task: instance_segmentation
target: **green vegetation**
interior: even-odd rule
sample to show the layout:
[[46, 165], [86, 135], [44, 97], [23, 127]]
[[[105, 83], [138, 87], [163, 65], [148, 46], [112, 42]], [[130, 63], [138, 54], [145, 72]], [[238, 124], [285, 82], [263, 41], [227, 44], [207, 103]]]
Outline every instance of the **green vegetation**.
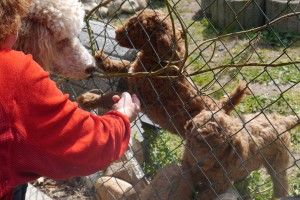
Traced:
[[182, 155], [182, 147], [183, 142], [181, 138], [175, 135], [163, 130], [158, 131], [154, 130], [146, 129], [143, 134], [144, 138], [145, 160], [143, 167], [143, 171], [144, 171], [147, 177], [151, 178], [155, 176], [158, 170], [167, 164], [173, 162], [179, 164], [178, 160], [179, 161]]
[[157, 0], [152, 0], [151, 2], [150, 0], [148, 4], [149, 8], [154, 9], [158, 9], [162, 10], [167, 11], [166, 5], [165, 1]]
[[[268, 200], [272, 199], [273, 188], [273, 184], [269, 175], [268, 176], [264, 169], [260, 169], [262, 170], [255, 171], [250, 174], [245, 180], [238, 183], [235, 183], [234, 186], [239, 192], [240, 196], [244, 199], [266, 200]], [[289, 193], [293, 196], [300, 195], [300, 173], [299, 171], [290, 176], [289, 177], [289, 187], [291, 192]]]
[[250, 67], [244, 68], [239, 72], [246, 78], [244, 79], [248, 82], [253, 81], [253, 83], [268, 83], [273, 81], [277, 84], [292, 84], [299, 83], [300, 81], [300, 68], [295, 65], [290, 65], [286, 66], [273, 68], [269, 67], [264, 68], [260, 67]]
[[241, 103], [237, 106], [237, 110], [244, 114], [251, 113], [259, 112], [262, 111], [266, 113], [276, 113], [284, 115], [289, 115], [294, 114], [293, 111], [298, 114], [300, 114], [299, 100], [300, 98], [300, 91], [295, 92], [293, 91], [294, 92], [287, 91], [289, 92], [284, 93], [281, 98], [280, 94], [276, 95], [272, 95], [266, 96], [267, 95], [257, 96], [253, 96], [244, 98]]
[[269, 176], [267, 176], [265, 172], [261, 170], [260, 170], [252, 172], [243, 182], [242, 182], [235, 184], [235, 186], [238, 190], [243, 199], [244, 199], [267, 200], [272, 199], [272, 194], [273, 190], [272, 187], [273, 185], [271, 180]]
[[298, 167], [298, 171], [295, 173], [294, 174], [292, 177], [289, 177], [289, 183], [292, 197], [293, 196], [300, 195], [300, 172]]
[[292, 44], [295, 40], [299, 40], [300, 39], [300, 35], [298, 34], [293, 33], [289, 32], [284, 33], [280, 33], [276, 31], [273, 31], [269, 29], [262, 31], [263, 38], [266, 43], [270, 45], [279, 47], [280, 46], [285, 45], [287, 46]]

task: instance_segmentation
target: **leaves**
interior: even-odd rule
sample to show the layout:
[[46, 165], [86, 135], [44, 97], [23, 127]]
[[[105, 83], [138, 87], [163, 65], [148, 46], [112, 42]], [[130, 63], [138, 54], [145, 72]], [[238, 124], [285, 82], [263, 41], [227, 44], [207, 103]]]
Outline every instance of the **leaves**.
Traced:
[[167, 164], [173, 162], [178, 162], [180, 153], [181, 153], [181, 149], [178, 147], [182, 147], [182, 140], [177, 136], [173, 135], [170, 133], [166, 131], [162, 130], [157, 131], [146, 129], [144, 133], [143, 132], [144, 140], [144, 146], [147, 153], [148, 151], [148, 157], [145, 161], [143, 167], [144, 171], [147, 176], [151, 178], [152, 177], [156, 174], [158, 170]]

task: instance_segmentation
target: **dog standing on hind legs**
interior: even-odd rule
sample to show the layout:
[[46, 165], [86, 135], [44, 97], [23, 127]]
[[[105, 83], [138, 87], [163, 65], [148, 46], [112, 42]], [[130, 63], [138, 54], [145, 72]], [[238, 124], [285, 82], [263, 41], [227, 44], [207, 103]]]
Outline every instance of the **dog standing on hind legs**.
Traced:
[[[178, 72], [173, 68], [169, 68], [164, 70], [161, 75], [168, 76], [176, 76], [176, 78], [163, 78], [161, 79], [153, 77], [127, 77], [127, 81], [129, 86], [129, 91], [137, 94], [141, 100], [145, 112], [154, 122], [172, 133], [185, 137], [184, 132], [185, 132], [184, 125], [189, 120], [205, 109], [212, 110], [217, 110], [223, 107], [223, 111], [228, 113], [240, 102], [244, 95], [249, 93], [244, 84], [240, 84], [230, 95], [230, 97], [217, 101], [206, 95], [199, 95], [196, 88], [186, 76], [182, 75], [178, 76]], [[99, 51], [96, 56], [96, 62], [99, 68], [108, 73], [121, 72], [125, 73], [148, 72], [152, 72], [164, 68], [168, 62], [174, 62], [178, 68], [185, 53], [185, 49], [182, 36], [182, 31], [179, 27], [175, 27], [175, 35], [173, 35], [173, 28], [172, 23], [165, 12], [147, 9], [130, 18], [123, 26], [116, 27], [116, 40], [120, 46], [128, 48], [136, 48], [139, 52], [136, 59], [131, 64], [127, 61], [120, 61], [112, 60], [106, 56], [103, 52]], [[86, 93], [78, 97], [78, 102], [81, 106], [91, 108], [102, 107], [104, 102], [103, 96], [90, 93]], [[111, 96], [111, 94], [106, 95]]]

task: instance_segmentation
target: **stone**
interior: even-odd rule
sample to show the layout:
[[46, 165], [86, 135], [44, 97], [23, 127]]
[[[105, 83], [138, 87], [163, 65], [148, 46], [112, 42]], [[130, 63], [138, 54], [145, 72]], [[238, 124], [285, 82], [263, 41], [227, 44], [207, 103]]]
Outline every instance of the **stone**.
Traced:
[[138, 182], [140, 180], [136, 177], [130, 162], [128, 160], [127, 162], [123, 162], [113, 163], [107, 168], [104, 174], [106, 176], [111, 176], [125, 181], [131, 184], [134, 184]]
[[108, 8], [106, 7], [100, 7], [96, 13], [96, 14], [102, 18], [106, 18], [108, 15]]
[[133, 14], [140, 10], [145, 9], [147, 5], [147, 1], [145, 0], [128, 0], [123, 3], [125, 1], [121, 0], [116, 0], [114, 1], [108, 5], [108, 14], [109, 16], [113, 16], [117, 14], [126, 13]]
[[136, 191], [133, 189], [132, 185], [128, 183], [125, 181], [112, 177], [105, 176], [100, 178], [99, 178], [96, 183], [96, 193], [99, 200], [113, 200], [117, 199], [124, 200], [130, 198], [130, 199], [134, 199], [136, 195]]
[[218, 45], [217, 47], [218, 51], [222, 51], [226, 49], [225, 48], [224, 45]]
[[125, 161], [122, 159], [124, 161], [119, 160], [119, 162], [112, 163], [106, 170], [104, 174], [105, 176], [109, 176], [117, 178], [127, 182], [131, 184], [136, 191], [140, 191], [144, 189], [148, 183], [143, 179], [145, 179], [144, 174], [140, 174], [139, 172], [143, 172], [140, 166], [134, 166], [134, 165], [139, 163], [133, 161], [136, 159], [133, 157]]
[[140, 199], [159, 200], [164, 199], [168, 199], [168, 195], [171, 188], [172, 184], [181, 173], [181, 171], [179, 167], [173, 163], [170, 163], [165, 166], [161, 169], [159, 170], [157, 174], [148, 186], [138, 194]]
[[102, 174], [99, 172], [92, 174], [88, 176], [82, 177], [84, 185], [90, 190], [95, 190], [96, 181], [100, 178]]
[[[100, 7], [98, 11], [96, 13], [99, 17], [104, 18], [108, 16], [112, 17], [118, 14], [133, 14], [147, 7], [147, 0], [125, 0], [127, 1], [121, 0], [114, 0], [107, 5]], [[100, 3], [100, 0], [82, 0], [82, 2], [87, 13], [89, 12]]]
[[86, 12], [88, 12], [92, 10], [93, 8], [97, 6], [97, 3], [93, 0], [82, 0], [83, 5]]

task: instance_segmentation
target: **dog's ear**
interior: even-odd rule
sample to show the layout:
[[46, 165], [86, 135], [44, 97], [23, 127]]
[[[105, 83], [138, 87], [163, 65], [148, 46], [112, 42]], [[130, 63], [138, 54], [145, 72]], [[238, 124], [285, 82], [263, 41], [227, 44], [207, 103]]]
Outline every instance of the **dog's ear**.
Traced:
[[203, 137], [204, 143], [204, 144], [208, 150], [210, 155], [206, 162], [205, 161], [203, 167], [204, 172], [206, 170], [210, 170], [215, 166], [221, 166], [225, 167], [226, 165], [223, 161], [225, 154], [226, 156], [229, 154], [228, 150], [231, 150], [226, 131], [227, 131], [222, 123], [221, 123], [215, 119], [216, 120], [212, 120], [205, 124], [203, 128], [201, 133]]
[[165, 26], [164, 30], [163, 28], [155, 32], [156, 39], [156, 43], [158, 54], [165, 57], [168, 61], [175, 52], [175, 56], [173, 59], [173, 61], [179, 61], [183, 55], [185, 51], [182, 45], [182, 37], [180, 33], [179, 35], [177, 30], [176, 34], [176, 38], [175, 36], [174, 38], [173, 31], [169, 26], [165, 25], [164, 28]]
[[175, 49], [171, 46], [175, 46], [174, 45], [172, 41], [171, 36], [167, 34], [165, 30], [157, 30], [155, 34], [156, 38], [156, 42], [157, 50], [159, 55], [169, 54], [171, 55], [174, 50], [175, 52]]
[[[220, 156], [218, 155], [222, 154], [223, 148], [224, 147], [219, 145], [224, 142], [224, 138], [219, 136], [223, 133], [221, 133], [219, 125], [215, 122], [211, 120], [207, 122], [203, 121], [196, 123], [195, 123], [194, 127], [192, 124], [192, 131], [191, 135], [186, 137], [190, 137], [190, 139], [188, 139], [187, 144], [188, 148], [190, 148], [193, 155], [197, 160], [197, 161], [203, 170], [205, 171], [209, 170], [218, 164], [217, 160]], [[191, 128], [187, 126], [186, 128]], [[197, 121], [197, 119], [194, 120]]]
[[133, 48], [138, 49], [145, 43], [145, 36], [143, 26], [143, 24], [139, 23], [138, 19], [136, 18], [130, 18], [126, 24], [117, 26], [115, 30], [115, 38], [119, 45], [123, 47], [129, 48]]
[[[39, 63], [43, 68], [44, 70], [49, 71], [54, 71], [52, 70], [51, 69], [51, 62], [49, 58], [55, 57], [53, 56], [53, 52], [54, 46], [52, 40], [54, 37], [48, 28], [46, 28], [43, 24], [34, 22], [33, 20], [28, 19], [24, 19], [22, 22], [22, 28], [20, 29], [18, 39], [14, 46], [14, 49], [23, 51], [24, 53], [29, 54], [29, 53], [33, 55], [35, 61]], [[37, 40], [37, 38], [44, 38], [41, 40]], [[28, 42], [28, 41], [32, 41], [33, 42]]]

